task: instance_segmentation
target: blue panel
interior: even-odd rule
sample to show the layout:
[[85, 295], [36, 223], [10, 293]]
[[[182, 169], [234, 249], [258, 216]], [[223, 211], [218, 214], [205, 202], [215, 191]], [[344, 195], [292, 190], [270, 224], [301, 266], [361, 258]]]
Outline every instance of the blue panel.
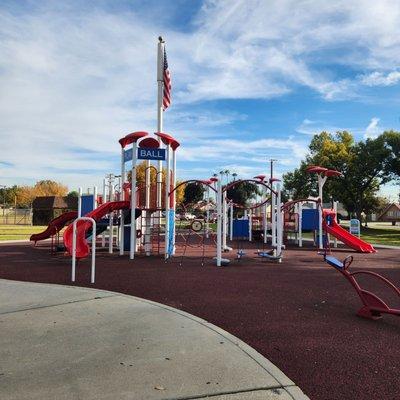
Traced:
[[233, 238], [236, 239], [240, 238], [244, 239], [248, 239], [249, 237], [249, 221], [250, 220], [247, 219], [243, 220], [234, 220], [233, 223]]
[[303, 231], [312, 230], [318, 230], [319, 223], [318, 222], [319, 218], [319, 214], [318, 209], [303, 209], [302, 212], [302, 229]]
[[130, 149], [124, 151], [124, 160], [125, 162], [130, 161], [132, 160], [132, 156], [133, 152], [131, 147]]
[[129, 226], [124, 226], [124, 251], [130, 251], [130, 237], [131, 227]]
[[81, 199], [82, 211], [82, 216], [84, 216], [90, 212], [93, 211], [93, 199], [94, 201], [93, 195], [83, 195]]
[[169, 229], [168, 248], [168, 254], [171, 255], [173, 251], [173, 242], [175, 223], [175, 214], [174, 210], [169, 210]]

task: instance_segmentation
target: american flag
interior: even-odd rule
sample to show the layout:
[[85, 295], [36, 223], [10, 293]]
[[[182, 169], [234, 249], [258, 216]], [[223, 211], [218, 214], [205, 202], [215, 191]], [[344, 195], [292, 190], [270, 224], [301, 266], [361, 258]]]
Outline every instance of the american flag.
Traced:
[[171, 82], [171, 76], [168, 68], [168, 64], [166, 52], [164, 46], [164, 52], [163, 81], [164, 85], [163, 86], [163, 109], [164, 111], [170, 106], [171, 102], [171, 91], [172, 87]]

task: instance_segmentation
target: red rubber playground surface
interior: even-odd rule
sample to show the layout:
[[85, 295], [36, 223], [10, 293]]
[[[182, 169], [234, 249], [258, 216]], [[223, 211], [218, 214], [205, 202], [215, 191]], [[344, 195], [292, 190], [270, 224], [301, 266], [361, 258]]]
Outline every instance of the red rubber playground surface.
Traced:
[[[204, 268], [200, 266], [200, 259], [193, 256], [195, 249], [190, 249], [191, 256], [185, 257], [182, 266], [174, 262], [165, 264], [161, 259], [141, 257], [132, 262], [114, 255], [98, 252], [95, 287], [129, 294], [159, 302], [181, 309], [210, 321], [242, 339], [269, 359], [298, 384], [311, 399], [396, 399], [400, 397], [400, 319], [385, 314], [380, 321], [364, 320], [355, 315], [360, 303], [348, 282], [336, 271], [323, 262], [322, 258], [315, 250], [294, 248], [286, 251], [282, 265], [244, 259], [225, 268], [215, 268], [209, 258]], [[62, 255], [51, 256], [48, 248], [20, 244], [0, 246], [0, 278], [37, 282], [70, 284], [70, 271], [71, 259]], [[400, 285], [400, 250], [380, 250], [377, 254], [355, 254], [354, 269], [360, 267], [380, 273]], [[78, 264], [77, 285], [89, 287], [89, 259]], [[351, 251], [339, 250], [335, 254], [342, 259]], [[384, 297], [393, 306], [399, 306], [395, 301]], [[379, 294], [378, 285], [370, 286]]]

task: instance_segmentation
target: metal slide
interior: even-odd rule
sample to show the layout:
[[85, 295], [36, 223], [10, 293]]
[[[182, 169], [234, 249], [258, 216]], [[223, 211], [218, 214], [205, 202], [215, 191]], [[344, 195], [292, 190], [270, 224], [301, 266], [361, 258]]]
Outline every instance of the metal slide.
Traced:
[[47, 228], [42, 232], [36, 234], [32, 234], [29, 240], [35, 242], [47, 239], [55, 235], [66, 225], [70, 222], [77, 218], [77, 211], [71, 211], [62, 214], [58, 217], [54, 218], [49, 224]]
[[[86, 240], [87, 235], [87, 231], [91, 229], [91, 225], [90, 222], [84, 221], [78, 221], [76, 229], [77, 233], [76, 240], [76, 258], [82, 258], [88, 256], [90, 250]], [[108, 202], [103, 204], [94, 210], [86, 214], [85, 217], [90, 217], [97, 221], [106, 215], [113, 211], [120, 210], [125, 210], [130, 209], [130, 201], [117, 201], [113, 202]], [[63, 237], [64, 241], [64, 245], [68, 252], [72, 255], [73, 226], [71, 223], [65, 231]], [[140, 210], [136, 210], [136, 219], [138, 212], [140, 216]]]
[[[376, 251], [372, 245], [351, 234], [337, 223], [335, 214], [329, 210], [324, 210], [323, 215], [324, 225], [324, 229], [331, 235], [335, 237], [342, 242], [351, 248], [359, 252], [366, 253], [375, 253]], [[331, 220], [327, 224], [327, 217], [331, 215]]]

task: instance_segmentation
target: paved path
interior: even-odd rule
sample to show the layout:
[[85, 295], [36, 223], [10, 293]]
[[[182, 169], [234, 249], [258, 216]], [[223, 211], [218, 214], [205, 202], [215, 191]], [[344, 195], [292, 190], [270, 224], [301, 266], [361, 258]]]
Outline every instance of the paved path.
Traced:
[[215, 400], [308, 399], [298, 387], [270, 362], [243, 342], [217, 327], [191, 315], [167, 306], [133, 297], [111, 292], [73, 287], [0, 280], [0, 396], [1, 400], [46, 399], [125, 399], [134, 400], [157, 399], [200, 399], [210, 397]]

